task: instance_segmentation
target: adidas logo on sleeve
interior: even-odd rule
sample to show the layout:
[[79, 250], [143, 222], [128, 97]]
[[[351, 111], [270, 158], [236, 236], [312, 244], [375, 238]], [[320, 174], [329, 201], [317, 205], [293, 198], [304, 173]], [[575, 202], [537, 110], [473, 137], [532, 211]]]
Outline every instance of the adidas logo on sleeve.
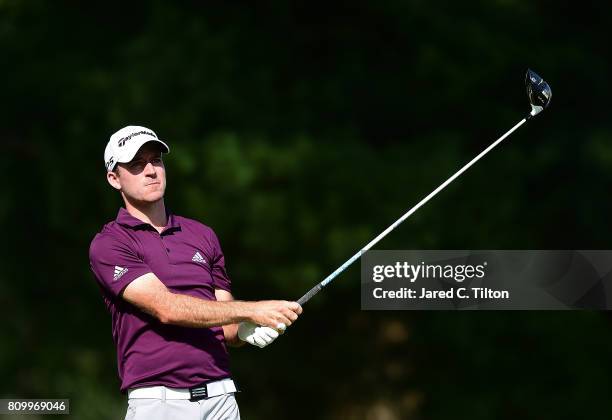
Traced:
[[198, 251], [196, 251], [196, 252], [192, 258], [192, 261], [200, 263], [206, 263], [206, 261]]
[[114, 271], [113, 281], [116, 281], [121, 278], [124, 274], [128, 272], [128, 268], [118, 267], [120, 266], [115, 266]]

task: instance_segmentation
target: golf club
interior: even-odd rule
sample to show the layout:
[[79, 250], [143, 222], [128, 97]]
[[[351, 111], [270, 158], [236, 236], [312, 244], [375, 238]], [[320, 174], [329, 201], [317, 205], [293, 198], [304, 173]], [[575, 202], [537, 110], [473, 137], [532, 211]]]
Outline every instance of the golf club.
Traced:
[[552, 92], [549, 86], [541, 77], [528, 68], [525, 78], [527, 93], [532, 110], [528, 115], [459, 170], [403, 215], [338, 268], [318, 284], [301, 297], [298, 301], [299, 305], [303, 305], [360, 257], [361, 255], [372, 247], [437, 194], [496, 146], [527, 121], [543, 111], [550, 103]]

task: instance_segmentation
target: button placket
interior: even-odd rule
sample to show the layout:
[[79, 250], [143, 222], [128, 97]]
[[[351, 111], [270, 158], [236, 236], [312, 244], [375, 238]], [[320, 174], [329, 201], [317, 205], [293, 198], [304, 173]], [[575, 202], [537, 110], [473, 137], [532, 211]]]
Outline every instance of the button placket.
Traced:
[[164, 235], [156, 231], [154, 231], [153, 234], [157, 236], [159, 238], [162, 248], [164, 251], [168, 260], [170, 260], [170, 255], [169, 257], [170, 251], [170, 250], [168, 246], [166, 244], [164, 240]]

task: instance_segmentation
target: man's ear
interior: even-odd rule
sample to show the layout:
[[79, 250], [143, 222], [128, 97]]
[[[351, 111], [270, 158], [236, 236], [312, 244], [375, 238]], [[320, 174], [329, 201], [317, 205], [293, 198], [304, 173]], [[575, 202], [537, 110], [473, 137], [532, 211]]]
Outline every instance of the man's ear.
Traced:
[[121, 191], [121, 186], [119, 180], [119, 175], [115, 172], [109, 171], [111, 172], [107, 172], [107, 180], [111, 186], [117, 190]]

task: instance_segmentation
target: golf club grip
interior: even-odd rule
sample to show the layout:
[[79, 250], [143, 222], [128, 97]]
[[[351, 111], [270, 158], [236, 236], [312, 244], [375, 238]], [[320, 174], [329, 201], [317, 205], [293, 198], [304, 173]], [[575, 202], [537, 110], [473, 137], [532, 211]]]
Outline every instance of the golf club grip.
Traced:
[[297, 301], [301, 306], [303, 305], [315, 295], [324, 287], [319, 283], [305, 294]]

